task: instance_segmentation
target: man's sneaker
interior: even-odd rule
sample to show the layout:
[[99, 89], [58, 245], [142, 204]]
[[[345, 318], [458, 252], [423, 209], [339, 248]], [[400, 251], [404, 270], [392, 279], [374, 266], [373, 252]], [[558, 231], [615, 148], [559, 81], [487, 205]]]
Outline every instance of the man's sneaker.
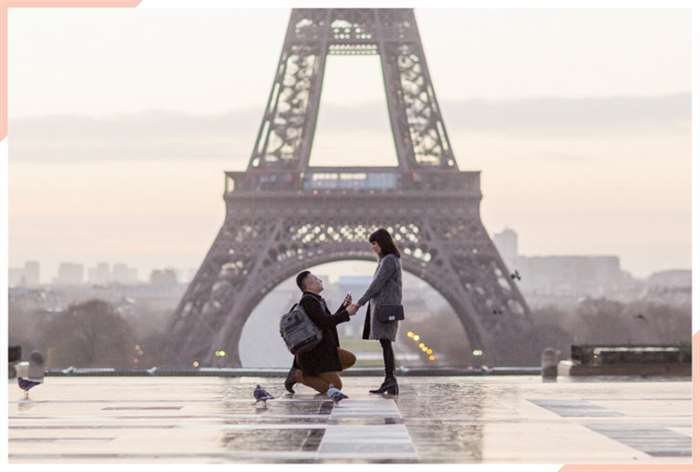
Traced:
[[284, 383], [285, 388], [289, 393], [293, 394], [295, 393], [292, 387], [293, 387], [296, 382], [294, 379], [296, 373], [298, 369], [297, 369], [293, 367], [289, 370], [289, 372]]
[[340, 402], [341, 400], [349, 398], [348, 396], [344, 394], [341, 390], [337, 389], [334, 385], [331, 384], [328, 389], [327, 392], [327, 396], [336, 404]]

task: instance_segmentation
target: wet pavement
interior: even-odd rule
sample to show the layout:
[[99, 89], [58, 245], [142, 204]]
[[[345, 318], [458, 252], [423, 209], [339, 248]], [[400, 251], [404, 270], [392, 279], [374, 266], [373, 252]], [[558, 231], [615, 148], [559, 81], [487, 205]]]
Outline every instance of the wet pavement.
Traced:
[[[375, 377], [345, 378], [345, 391], [351, 398], [336, 405], [305, 387], [295, 387], [297, 395], [287, 396], [280, 378], [152, 377], [48, 377], [45, 384], [33, 389], [28, 402], [13, 380], [9, 385], [9, 459], [11, 463], [56, 462], [127, 462], [210, 463], [246, 462], [493, 463], [691, 463], [691, 379], [648, 381], [597, 380], [575, 381], [565, 377], [554, 383], [544, 383], [536, 376], [498, 376], [490, 377], [400, 377], [401, 395], [395, 399], [373, 396], [366, 392], [382, 380]], [[275, 397], [265, 408], [256, 408], [251, 392], [259, 382]]]

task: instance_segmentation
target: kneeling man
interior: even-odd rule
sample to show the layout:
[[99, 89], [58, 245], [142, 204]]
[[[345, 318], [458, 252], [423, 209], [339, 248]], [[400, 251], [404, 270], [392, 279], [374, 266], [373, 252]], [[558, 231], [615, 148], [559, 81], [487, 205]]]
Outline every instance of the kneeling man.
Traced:
[[335, 314], [331, 314], [324, 299], [320, 295], [324, 288], [321, 279], [308, 271], [303, 271], [296, 277], [296, 282], [303, 294], [300, 303], [311, 320], [322, 331], [323, 337], [319, 344], [309, 351], [297, 354], [294, 359], [294, 363], [285, 382], [285, 386], [290, 393], [294, 393], [291, 386], [298, 382], [314, 389], [320, 393], [326, 393], [332, 398], [339, 394], [345, 397], [341, 392], [342, 382], [339, 373], [355, 364], [356, 358], [354, 354], [339, 347], [339, 340], [336, 327], [339, 323], [347, 322], [358, 310], [352, 305], [351, 295], [347, 295]]

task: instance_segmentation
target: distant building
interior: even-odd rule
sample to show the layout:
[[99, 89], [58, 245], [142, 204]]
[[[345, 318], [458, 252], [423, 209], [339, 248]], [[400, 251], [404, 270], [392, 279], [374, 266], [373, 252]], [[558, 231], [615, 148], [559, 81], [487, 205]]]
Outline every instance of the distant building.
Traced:
[[[330, 276], [322, 274], [319, 274], [317, 275], [320, 280], [321, 280], [324, 287], [325, 288], [327, 288], [331, 286]], [[294, 280], [295, 285], [296, 285], [296, 281]]]
[[493, 236], [493, 241], [504, 262], [509, 269], [513, 270], [518, 257], [518, 237], [516, 232], [510, 228], [506, 228], [499, 233], [495, 233]]
[[[404, 297], [403, 304], [407, 312], [410, 312], [410, 321], [421, 321], [428, 318], [436, 316], [439, 311], [438, 307], [445, 303], [444, 299], [436, 299], [437, 304], [429, 305], [425, 297]], [[442, 296], [436, 293], [436, 298]]]
[[98, 263], [96, 267], [88, 269], [88, 282], [92, 284], [104, 285], [108, 284], [111, 280], [111, 273], [109, 264], [105, 262], [100, 262], [102, 263]]
[[40, 265], [38, 261], [28, 261], [25, 263], [24, 272], [25, 272], [24, 276], [26, 281], [26, 285], [31, 286], [36, 286], [40, 285]]
[[88, 283], [96, 285], [108, 285], [114, 283], [125, 285], [131, 285], [138, 282], [138, 272], [136, 268], [132, 268], [123, 263], [116, 263], [110, 270], [110, 265], [105, 262], [100, 262], [96, 267], [88, 269]]
[[518, 271], [521, 277], [517, 283], [527, 299], [532, 299], [531, 295], [576, 297], [583, 296], [604, 296], [628, 287], [630, 276], [621, 269], [619, 257], [612, 255], [567, 255], [545, 256], [525, 256], [519, 254], [517, 232], [507, 227], [501, 232], [493, 235], [494, 243], [509, 271]]
[[372, 280], [372, 276], [339, 276], [337, 283], [343, 290], [347, 290], [361, 288], [366, 288], [370, 284]]
[[150, 283], [155, 286], [165, 287], [168, 286], [173, 286], [178, 284], [177, 274], [175, 270], [171, 268], [161, 269], [156, 269], [151, 272], [150, 279]]
[[197, 272], [197, 268], [188, 268], [184, 270], [183, 281], [185, 282], [189, 282], [194, 279], [194, 275], [195, 276]]
[[692, 270], [687, 270], [677, 269], [675, 270], [668, 270], [652, 273], [647, 280], [647, 284], [649, 287], [676, 288], [692, 287]]
[[18, 287], [26, 285], [25, 269], [21, 268], [10, 268], [8, 273], [9, 277], [9, 287]]
[[337, 281], [337, 286], [344, 294], [349, 293], [354, 297], [354, 301], [357, 301], [364, 293], [372, 280], [372, 276], [340, 276]]
[[517, 269], [523, 279], [518, 282], [523, 292], [533, 292], [541, 294], [581, 296], [602, 296], [620, 289], [622, 284], [626, 280], [623, 272], [620, 267], [619, 256], [598, 256], [519, 256], [513, 269]]
[[650, 275], [645, 281], [644, 298], [650, 301], [679, 306], [690, 306], [692, 301], [692, 270], [675, 269], [656, 272]]
[[134, 284], [138, 282], [138, 272], [136, 268], [132, 268], [123, 263], [114, 264], [111, 276], [111, 281], [117, 283], [121, 284], [126, 285]]
[[9, 268], [8, 274], [9, 276], [9, 287], [35, 287], [40, 285], [40, 266], [38, 261], [27, 261], [23, 268]]
[[81, 264], [64, 262], [59, 265], [57, 277], [52, 281], [57, 285], [79, 285], [83, 283], [84, 279], [84, 266]]

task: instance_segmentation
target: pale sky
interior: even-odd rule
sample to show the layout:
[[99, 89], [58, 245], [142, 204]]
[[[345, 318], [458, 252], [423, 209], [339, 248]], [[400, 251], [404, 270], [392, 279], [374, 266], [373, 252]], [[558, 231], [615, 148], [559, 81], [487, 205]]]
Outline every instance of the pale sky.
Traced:
[[[223, 170], [244, 169], [254, 141], [284, 37], [289, 10], [71, 10], [11, 9], [9, 43], [10, 266], [17, 266], [32, 258], [42, 261], [42, 279], [50, 281], [60, 260], [95, 265], [97, 261], [124, 262], [140, 267], [142, 277], [155, 266], [198, 267], [223, 220]], [[690, 267], [690, 123], [689, 119], [690, 65], [690, 13], [684, 10], [420, 10], [416, 12], [431, 75], [461, 170], [482, 170], [482, 218], [490, 234], [508, 225], [518, 231], [523, 254], [619, 254], [623, 267], [638, 276], [666, 268]], [[330, 57], [311, 164], [394, 164], [387, 114], [373, 110], [384, 102], [378, 57]]]
[[[235, 107], [264, 107], [284, 37], [289, 9], [231, 9], [191, 10], [139, 9], [11, 9], [9, 22], [10, 116], [68, 113], [106, 114], [155, 108], [201, 113], [223, 112]], [[416, 16], [439, 101], [471, 98], [500, 99], [546, 96], [576, 97], [667, 94], [690, 91], [690, 13], [686, 10], [574, 9], [550, 10], [416, 9]], [[363, 88], [373, 80], [367, 73], [344, 77], [344, 85]], [[374, 90], [365, 100], [382, 98], [381, 90]]]

